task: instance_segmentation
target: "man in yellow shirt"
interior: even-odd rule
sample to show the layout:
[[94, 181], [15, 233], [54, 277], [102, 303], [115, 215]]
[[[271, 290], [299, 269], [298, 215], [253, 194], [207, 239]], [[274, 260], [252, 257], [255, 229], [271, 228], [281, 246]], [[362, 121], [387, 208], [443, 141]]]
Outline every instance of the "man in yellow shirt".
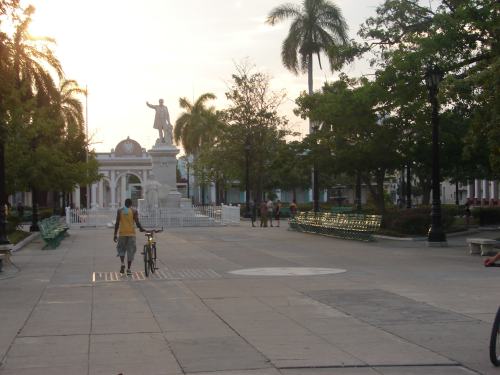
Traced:
[[[136, 250], [136, 236], [134, 222], [141, 232], [145, 231], [138, 219], [138, 214], [136, 210], [131, 207], [132, 203], [132, 199], [125, 199], [125, 206], [117, 211], [117, 214], [114, 232], [114, 240], [117, 244], [117, 252], [121, 262], [120, 274], [124, 274], [125, 270], [125, 263], [124, 265], [125, 254], [127, 254], [127, 275], [131, 277], [131, 266]], [[117, 237], [118, 229], [119, 231], [119, 237]]]

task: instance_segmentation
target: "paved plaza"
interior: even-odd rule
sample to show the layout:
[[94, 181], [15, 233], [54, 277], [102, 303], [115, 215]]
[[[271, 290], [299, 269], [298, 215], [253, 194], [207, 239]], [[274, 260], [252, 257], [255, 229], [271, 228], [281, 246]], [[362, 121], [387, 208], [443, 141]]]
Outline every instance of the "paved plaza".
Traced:
[[[424, 242], [380, 240], [370, 243], [343, 240], [289, 231], [285, 228], [251, 228], [247, 221], [238, 227], [169, 229], [158, 235], [160, 269], [153, 277], [145, 279], [140, 254], [133, 265], [133, 277], [120, 277], [111, 229], [74, 229], [57, 250], [42, 250], [42, 240], [35, 240], [12, 256], [19, 272], [9, 267], [0, 279], [0, 375], [118, 374], [293, 375], [500, 374], [488, 361], [488, 346], [491, 323], [500, 302], [500, 269], [484, 269], [481, 257], [468, 255], [464, 236], [450, 238], [448, 248], [427, 248]], [[315, 268], [332, 269], [334, 273], [314, 274]], [[481, 237], [500, 237], [500, 232], [484, 232]], [[138, 244], [144, 243], [144, 237], [138, 235]]]

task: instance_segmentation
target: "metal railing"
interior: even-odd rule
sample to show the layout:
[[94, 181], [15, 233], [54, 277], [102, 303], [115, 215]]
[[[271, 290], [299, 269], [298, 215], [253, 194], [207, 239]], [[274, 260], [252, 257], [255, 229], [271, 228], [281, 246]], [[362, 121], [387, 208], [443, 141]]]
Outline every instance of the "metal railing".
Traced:
[[[240, 208], [232, 206], [220, 206], [207, 205], [203, 206], [198, 206], [178, 208], [141, 209], [139, 212], [139, 220], [144, 227], [191, 227], [233, 225], [238, 225], [240, 221]], [[105, 208], [84, 209], [86, 208], [74, 209], [66, 208], [66, 222], [69, 227], [97, 227], [114, 226], [116, 215], [116, 209]]]

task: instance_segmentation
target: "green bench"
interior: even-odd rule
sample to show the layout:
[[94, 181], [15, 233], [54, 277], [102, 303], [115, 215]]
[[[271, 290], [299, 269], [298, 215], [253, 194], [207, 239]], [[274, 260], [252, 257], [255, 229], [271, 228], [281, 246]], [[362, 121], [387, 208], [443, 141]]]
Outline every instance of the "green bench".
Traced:
[[337, 206], [331, 208], [331, 213], [335, 214], [344, 213], [350, 213], [353, 211], [353, 207], [349, 206]]
[[319, 234], [346, 239], [369, 241], [373, 239], [372, 235], [380, 228], [381, 220], [381, 215], [346, 214], [302, 212], [289, 220], [289, 229], [303, 232]]
[[41, 236], [45, 243], [44, 249], [48, 247], [53, 249], [57, 248], [64, 237], [68, 235], [67, 231], [69, 228], [65, 225], [60, 222], [60, 218], [56, 216], [52, 216], [52, 217], [42, 220], [38, 223], [40, 231]]

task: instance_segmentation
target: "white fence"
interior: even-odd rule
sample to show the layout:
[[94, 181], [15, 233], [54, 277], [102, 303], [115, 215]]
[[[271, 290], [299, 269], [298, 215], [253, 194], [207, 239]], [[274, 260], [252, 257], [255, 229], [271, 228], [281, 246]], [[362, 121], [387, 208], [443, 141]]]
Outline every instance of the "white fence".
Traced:
[[[210, 226], [233, 225], [239, 225], [240, 219], [240, 207], [221, 205], [223, 206], [197, 206], [182, 208], [171, 208], [165, 209], [143, 210], [139, 211], [139, 220], [143, 226], [147, 228], [172, 227], [191, 227]], [[113, 226], [116, 218], [116, 209], [66, 209], [66, 224], [72, 227], [96, 227]]]

